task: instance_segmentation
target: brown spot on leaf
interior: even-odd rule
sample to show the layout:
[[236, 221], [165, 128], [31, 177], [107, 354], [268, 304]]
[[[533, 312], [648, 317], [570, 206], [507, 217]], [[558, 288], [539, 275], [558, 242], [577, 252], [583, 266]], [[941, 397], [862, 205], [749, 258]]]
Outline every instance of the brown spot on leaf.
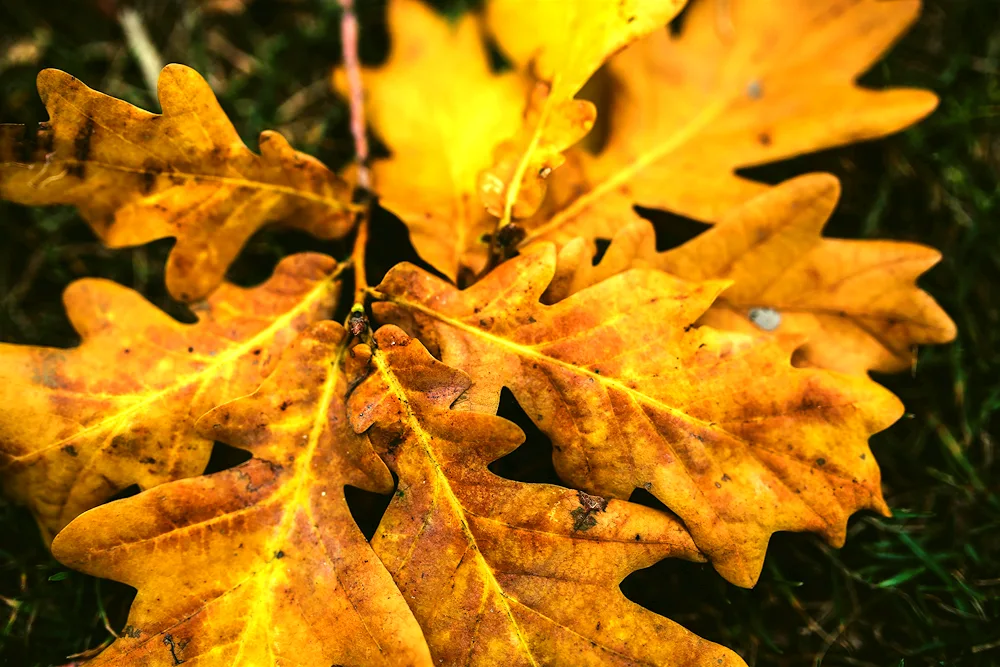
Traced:
[[597, 524], [595, 516], [598, 512], [605, 512], [609, 502], [604, 498], [588, 494], [582, 491], [578, 491], [578, 498], [580, 506], [572, 510], [570, 513], [574, 520], [573, 530], [578, 531], [585, 531]]

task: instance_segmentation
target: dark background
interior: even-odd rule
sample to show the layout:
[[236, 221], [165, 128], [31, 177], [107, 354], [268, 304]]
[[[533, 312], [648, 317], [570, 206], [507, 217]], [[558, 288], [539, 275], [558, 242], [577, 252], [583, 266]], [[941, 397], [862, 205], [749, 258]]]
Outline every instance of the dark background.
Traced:
[[[954, 345], [923, 349], [915, 373], [878, 378], [904, 399], [908, 416], [871, 442], [882, 467], [886, 497], [896, 516], [890, 521], [861, 513], [851, 521], [846, 548], [834, 551], [810, 535], [776, 534], [758, 587], [748, 592], [727, 584], [707, 566], [668, 561], [630, 576], [622, 586], [630, 598], [740, 652], [751, 665], [1000, 665], [1000, 472], [995, 444], [1000, 395], [1000, 197], [997, 189], [1000, 160], [1000, 3], [996, 0], [929, 0], [919, 24], [862, 81], [867, 84], [921, 86], [943, 98], [937, 113], [904, 134], [800, 158], [750, 173], [771, 183], [806, 171], [827, 170], [843, 179], [844, 197], [827, 233], [836, 236], [919, 241], [941, 249], [945, 259], [921, 281], [957, 322], [961, 334]], [[187, 63], [206, 75], [242, 136], [254, 150], [259, 131], [276, 127], [300, 148], [337, 167], [352, 158], [346, 106], [328, 88], [329, 69], [341, 60], [337, 0], [252, 0], [241, 14], [216, 11], [225, 2], [135, 2], [164, 61]], [[176, 316], [190, 321], [190, 312], [166, 298], [161, 267], [172, 241], [129, 250], [105, 250], [71, 208], [31, 209], [0, 202], [0, 341], [65, 346], [78, 341], [61, 308], [60, 293], [73, 279], [100, 275], [133, 287]], [[49, 557], [27, 512], [0, 500], [0, 664], [20, 667], [62, 665], [69, 655], [102, 645], [123, 625], [133, 591], [124, 586], [70, 572]], [[116, 15], [124, 5], [111, 0], [32, 2], [15, 0], [0, 7], [0, 122], [36, 122], [46, 118], [34, 87], [35, 74], [45, 66], [66, 70], [92, 87], [151, 110], [159, 109], [125, 43]], [[229, 276], [244, 285], [261, 280], [284, 253], [313, 248], [344, 258], [350, 249], [290, 232], [264, 231], [254, 237]], [[531, 481], [551, 479], [550, 446], [506, 395], [500, 412], [529, 432], [529, 442], [493, 468], [505, 475]], [[371, 283], [396, 261], [415, 258], [402, 225], [388, 213], [376, 211], [369, 261]], [[387, 50], [382, 3], [360, 0], [363, 61], [378, 64]], [[360, 524], [371, 532], [386, 501], [351, 489], [348, 496]], [[699, 228], [693, 222], [654, 215], [663, 243], [679, 243]], [[211, 467], [219, 470], [241, 459], [240, 453], [218, 446]], [[476, 3], [442, 0], [435, 4], [454, 15]]]

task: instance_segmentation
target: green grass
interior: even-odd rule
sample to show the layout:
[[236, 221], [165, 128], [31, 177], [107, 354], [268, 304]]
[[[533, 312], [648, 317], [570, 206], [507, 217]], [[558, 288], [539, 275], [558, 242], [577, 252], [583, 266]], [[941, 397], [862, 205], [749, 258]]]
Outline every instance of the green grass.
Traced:
[[[1000, 403], [1000, 122], [1000, 4], [994, 0], [930, 0], [919, 24], [865, 80], [871, 83], [928, 87], [942, 96], [941, 108], [923, 124], [899, 136], [802, 158], [758, 172], [770, 180], [811, 170], [829, 170], [842, 178], [845, 196], [830, 228], [833, 235], [914, 240], [940, 248], [945, 258], [922, 282], [958, 323], [961, 335], [954, 345], [923, 349], [914, 373], [880, 378], [906, 402], [908, 417], [873, 440], [894, 518], [854, 517], [845, 549], [834, 551], [808, 535], [776, 535], [759, 585], [750, 592], [731, 587], [706, 566], [668, 561], [629, 577], [623, 587], [633, 599], [744, 655], [751, 665], [1000, 665], [1000, 454], [997, 450]], [[330, 66], [339, 60], [338, 15], [335, 0], [255, 0], [243, 16], [206, 16], [181, 3], [139, 3], [154, 39], [167, 61], [186, 62], [208, 75], [241, 134], [254, 148], [259, 130], [277, 127], [297, 145], [335, 166], [351, 157], [346, 108], [325, 85]], [[82, 276], [104, 276], [134, 287], [180, 318], [187, 314], [164, 294], [161, 266], [171, 242], [121, 252], [102, 249], [72, 209], [34, 209], [0, 203], [0, 341], [69, 346], [76, 340], [58, 300], [64, 286]], [[132, 592], [127, 587], [69, 572], [49, 557], [27, 512], [0, 501], [0, 664], [23, 667], [64, 664], [68, 655], [102, 645], [124, 622]], [[34, 76], [43, 66], [64, 69], [99, 89], [150, 109], [157, 108], [114, 20], [97, 9], [102, 3], [3, 3], [0, 22], [0, 122], [32, 122], [45, 118], [34, 89]], [[284, 252], [317, 247], [343, 257], [344, 247], [314, 242], [298, 235], [266, 232], [255, 237], [231, 275], [243, 283], [261, 278]], [[382, 57], [386, 42], [378, 3], [360, 2], [365, 31], [363, 57], [371, 63]], [[19, 41], [37, 46], [37, 60], [11, 64], [9, 49]], [[407, 248], [378, 248], [372, 265], [380, 269], [408, 254]], [[380, 222], [398, 233], [399, 225], [383, 214]], [[465, 3], [449, 2], [449, 10], [458, 11]]]

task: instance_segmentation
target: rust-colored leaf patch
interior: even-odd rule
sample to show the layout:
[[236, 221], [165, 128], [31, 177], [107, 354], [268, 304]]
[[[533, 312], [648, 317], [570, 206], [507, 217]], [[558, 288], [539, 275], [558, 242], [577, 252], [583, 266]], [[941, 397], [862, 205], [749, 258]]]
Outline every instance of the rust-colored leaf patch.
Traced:
[[726, 214], [719, 223], [693, 240], [673, 250], [657, 254], [652, 224], [641, 220], [621, 228], [598, 265], [592, 265], [593, 245], [580, 238], [560, 249], [558, 272], [545, 297], [553, 301], [628, 269], [639, 267], [656, 268], [689, 280], [725, 279], [733, 282], [699, 321], [723, 329], [751, 333], [770, 332], [791, 351], [797, 351], [797, 362], [852, 373], [903, 371], [914, 364], [916, 344], [947, 343], [955, 337], [955, 325], [932, 298], [916, 286], [917, 277], [940, 260], [939, 252], [917, 244], [891, 241], [829, 239], [821, 236], [821, 230], [836, 206], [840, 188], [835, 176], [815, 173], [790, 180]]
[[292, 149], [280, 134], [268, 131], [260, 134], [260, 156], [247, 149], [205, 81], [192, 68], [169, 64], [160, 74], [158, 93], [163, 115], [152, 114], [88, 88], [82, 82], [59, 70], [43, 70], [38, 77], [38, 91], [51, 117], [34, 132], [22, 126], [0, 126], [0, 197], [28, 205], [74, 204], [103, 242], [112, 247], [134, 246], [169, 237], [177, 239], [166, 266], [167, 288], [174, 297], [189, 302], [205, 297], [222, 282], [224, 274], [249, 237], [267, 223], [278, 222], [328, 239], [347, 235], [353, 221], [349, 187], [316, 159]]
[[445, 363], [467, 371], [473, 380], [461, 403], [462, 408], [495, 414], [502, 386], [508, 387], [535, 424], [553, 440], [555, 470], [571, 486], [602, 497], [628, 498], [635, 488], [646, 488], [682, 518], [698, 546], [729, 581], [749, 587], [758, 579], [770, 534], [780, 530], [809, 530], [821, 533], [834, 545], [844, 542], [847, 518], [860, 508], [888, 512], [881, 495], [879, 470], [868, 448], [867, 437], [893, 423], [903, 412], [897, 398], [868, 379], [792, 367], [788, 353], [766, 339], [693, 326], [728, 284], [721, 281], [687, 282], [655, 270], [633, 270], [613, 277], [548, 307], [538, 302], [555, 273], [556, 254], [552, 244], [543, 244], [504, 264], [464, 292], [408, 264], [392, 269], [377, 290], [385, 302], [374, 304], [379, 320], [398, 323], [428, 343]]
[[250, 290], [225, 283], [195, 311], [199, 319], [195, 324], [180, 323], [153, 306], [134, 291], [106, 280], [84, 279], [71, 284], [64, 296], [67, 312], [83, 342], [77, 348], [65, 349], [0, 344], [0, 467], [5, 493], [31, 508], [48, 540], [78, 514], [100, 503], [132, 483], [144, 488], [201, 473], [211, 453], [212, 439], [194, 432], [194, 421], [213, 406], [256, 389], [265, 371], [300, 329], [332, 312], [339, 284], [334, 277], [335, 261], [320, 254], [299, 254], [284, 259], [267, 282]]
[[124, 634], [91, 662], [92, 666], [129, 665], [344, 665], [431, 666], [429, 652], [407, 603], [353, 521], [344, 497], [345, 484], [383, 493], [392, 491], [392, 477], [366, 440], [352, 431], [343, 406], [348, 387], [342, 365], [349, 337], [340, 325], [325, 321], [304, 331], [257, 391], [212, 410], [197, 422], [200, 435], [249, 450], [255, 457], [236, 468], [193, 479], [180, 480], [88, 512], [62, 531], [52, 546], [56, 557], [79, 570], [129, 583], [138, 589]]
[[[698, 559], [700, 555], [680, 522], [664, 513], [625, 501], [600, 499], [557, 486], [516, 482], [493, 475], [486, 465], [520, 445], [524, 434], [513, 424], [495, 416], [447, 409], [470, 385], [469, 377], [435, 360], [422, 345], [391, 325], [376, 332], [373, 348], [357, 347], [355, 356], [371, 353], [371, 375], [353, 392], [348, 407], [353, 426], [365, 432], [399, 478], [399, 486], [372, 542], [423, 629], [435, 664], [514, 665], [569, 664], [663, 664], [706, 667], [745, 665], [738, 656], [627, 600], [617, 586], [627, 574], [669, 556]], [[577, 528], [580, 509], [589, 512], [585, 531]]]

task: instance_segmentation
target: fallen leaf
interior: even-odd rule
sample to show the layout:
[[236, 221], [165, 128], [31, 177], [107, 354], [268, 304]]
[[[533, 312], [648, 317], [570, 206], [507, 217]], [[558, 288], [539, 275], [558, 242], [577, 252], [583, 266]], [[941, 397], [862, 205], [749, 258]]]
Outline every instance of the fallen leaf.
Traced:
[[188, 324], [178, 322], [126, 287], [101, 279], [80, 279], [69, 286], [63, 296], [69, 318], [83, 342], [72, 350], [0, 343], [0, 474], [6, 494], [29, 507], [39, 523], [46, 541], [78, 514], [102, 502], [132, 483], [144, 488], [201, 473], [209, 459], [213, 441], [194, 432], [194, 421], [211, 407], [254, 390], [276, 355], [310, 322], [331, 315], [339, 286], [334, 274], [335, 261], [319, 254], [298, 254], [283, 260], [267, 283], [248, 289], [225, 283], [207, 301], [194, 307], [199, 322]]
[[435, 360], [422, 345], [391, 325], [378, 330], [370, 350], [372, 373], [352, 394], [347, 409], [357, 431], [367, 431], [372, 442], [399, 477], [399, 486], [372, 542], [375, 550], [409, 603], [429, 643], [434, 664], [515, 665], [563, 664], [582, 665], [664, 664], [694, 666], [745, 665], [738, 656], [625, 599], [617, 585], [627, 574], [670, 556], [698, 559], [700, 555], [681, 524], [664, 513], [635, 504], [600, 498], [554, 485], [521, 483], [494, 475], [486, 466], [519, 446], [525, 436], [515, 425], [492, 415], [447, 410], [470, 385], [468, 376]]
[[[476, 194], [479, 173], [490, 166], [496, 143], [518, 131], [529, 87], [528, 79], [515, 73], [495, 74], [491, 67], [476, 18], [467, 14], [452, 24], [419, 0], [390, 0], [387, 19], [393, 48], [384, 66], [362, 71], [368, 118], [393, 155], [389, 159], [378, 161], [373, 165], [374, 183], [382, 205], [398, 216], [409, 228], [412, 243], [421, 257], [454, 281], [463, 265], [478, 273], [486, 263], [488, 245], [482, 237], [493, 232], [495, 222], [485, 211]], [[341, 69], [336, 75], [336, 87], [346, 92], [346, 77]]]
[[916, 286], [916, 279], [940, 260], [938, 251], [916, 244], [892, 241], [828, 239], [821, 236], [822, 228], [834, 210], [840, 193], [839, 181], [829, 174], [812, 174], [789, 180], [723, 216], [717, 225], [676, 249], [657, 254], [653, 226], [645, 220], [625, 226], [615, 237], [598, 266], [592, 265], [593, 246], [581, 238], [560, 249], [557, 275], [545, 296], [552, 302], [632, 267], [656, 268], [688, 280], [724, 279], [734, 281], [699, 321], [721, 329], [748, 332], [770, 331], [790, 351], [797, 350], [800, 363], [856, 374], [902, 371], [914, 365], [916, 344], [949, 343], [956, 335], [955, 325], [931, 297]]
[[766, 339], [693, 326], [727, 285], [726, 281], [687, 282], [656, 270], [630, 270], [547, 307], [538, 301], [554, 275], [556, 255], [552, 244], [541, 244], [493, 270], [482, 281], [463, 291], [407, 263], [389, 271], [376, 293], [384, 301], [373, 306], [379, 321], [397, 323], [422, 339], [447, 364], [468, 372], [474, 382], [463, 398], [462, 408], [487, 413], [496, 412], [501, 388], [507, 386], [535, 424], [553, 441], [556, 472], [571, 486], [602, 497], [627, 498], [638, 488], [647, 489], [682, 519], [698, 545], [722, 575], [737, 585], [750, 586], [758, 579], [770, 534], [777, 531], [816, 531], [836, 546], [844, 542], [847, 518], [860, 508], [889, 513], [881, 494], [878, 468], [867, 445], [868, 436], [891, 425], [903, 412], [894, 395], [865, 378], [791, 367], [787, 353]]
[[319, 665], [432, 665], [420, 630], [403, 597], [355, 524], [344, 497], [344, 485], [385, 493], [392, 491], [392, 476], [364, 438], [353, 433], [343, 406], [348, 387], [341, 365], [348, 338], [341, 325], [324, 321], [304, 331], [283, 356], [276, 369], [253, 394], [215, 408], [198, 421], [200, 435], [249, 450], [255, 457], [238, 467], [207, 476], [176, 481], [138, 495], [97, 508], [81, 516], [57, 536], [52, 551], [63, 563], [90, 574], [122, 581], [139, 589], [125, 629], [114, 643], [88, 665]]
[[74, 204], [102, 241], [111, 247], [134, 246], [169, 237], [177, 239], [166, 265], [166, 283], [171, 296], [189, 302], [205, 297], [222, 282], [226, 270], [250, 236], [268, 222], [279, 222], [326, 239], [345, 236], [351, 229], [350, 187], [314, 158], [294, 150], [280, 134], [270, 131], [260, 134], [260, 156], [247, 149], [208, 86], [196, 71], [181, 65], [167, 65], [160, 74], [158, 94], [164, 113], [158, 116], [95, 91], [64, 72], [48, 68], [38, 75], [38, 91], [51, 119], [39, 125], [37, 136], [16, 125], [0, 126], [0, 197], [28, 205]]
[[530, 71], [538, 82], [520, 130], [498, 148], [494, 166], [482, 175], [480, 193], [488, 210], [506, 224], [513, 218], [529, 217], [539, 208], [545, 193], [545, 180], [565, 161], [561, 153], [591, 130], [597, 112], [591, 102], [573, 99], [583, 85], [608, 57], [634, 41], [666, 25], [684, 6], [687, 0], [625, 0], [613, 3], [547, 2], [537, 3], [526, 9], [523, 0], [491, 0], [486, 7], [488, 27], [502, 48], [521, 69]]
[[770, 2], [695, 0], [686, 15], [679, 36], [658, 30], [608, 61], [614, 84], [607, 147], [598, 157], [584, 160], [582, 173], [564, 175], [573, 181], [557, 187], [570, 194], [521, 224], [529, 230], [524, 243], [545, 239], [562, 244], [576, 236], [604, 236], [620, 227], [619, 220], [632, 218], [632, 205], [663, 209], [712, 223], [725, 212], [768, 189], [766, 185], [736, 175], [735, 170], [774, 162], [801, 154], [881, 136], [903, 129], [933, 111], [938, 99], [930, 91], [909, 89], [869, 90], [855, 83], [900, 36], [919, 15], [920, 0], [774, 0]]

